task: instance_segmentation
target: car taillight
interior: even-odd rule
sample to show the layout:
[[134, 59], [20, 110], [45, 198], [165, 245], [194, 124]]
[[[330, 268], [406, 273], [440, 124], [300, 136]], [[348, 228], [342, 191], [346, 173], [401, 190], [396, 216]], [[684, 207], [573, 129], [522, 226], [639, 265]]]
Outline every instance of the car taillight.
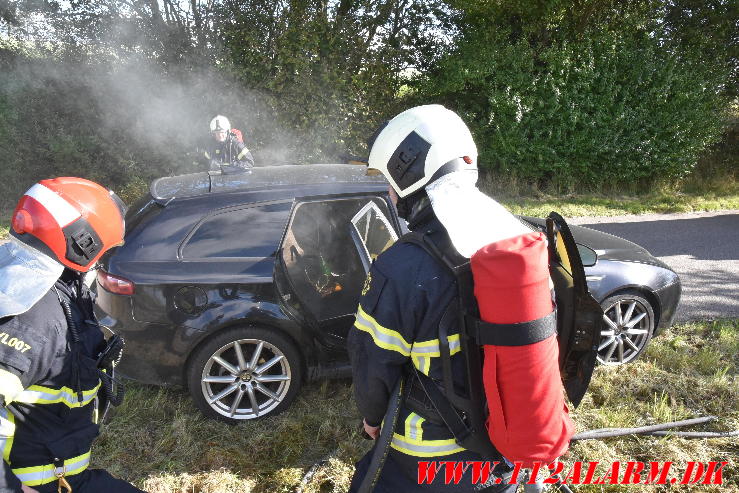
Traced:
[[134, 295], [135, 286], [133, 282], [124, 278], [117, 276], [115, 276], [101, 269], [99, 269], [97, 276], [98, 284], [111, 293], [122, 295]]

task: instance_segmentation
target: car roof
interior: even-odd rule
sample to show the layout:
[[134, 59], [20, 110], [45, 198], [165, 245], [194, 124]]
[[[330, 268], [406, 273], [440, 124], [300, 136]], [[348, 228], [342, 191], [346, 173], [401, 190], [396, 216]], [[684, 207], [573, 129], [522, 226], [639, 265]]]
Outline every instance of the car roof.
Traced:
[[277, 188], [297, 188], [307, 185], [337, 185], [341, 189], [341, 184], [358, 185], [365, 184], [379, 186], [387, 183], [382, 175], [367, 175], [365, 166], [345, 164], [307, 164], [305, 165], [290, 165], [255, 167], [243, 173], [233, 174], [223, 174], [219, 172], [204, 172], [159, 178], [151, 183], [150, 190], [151, 197], [158, 201], [167, 201], [177, 198], [200, 196], [236, 191], [262, 190]]

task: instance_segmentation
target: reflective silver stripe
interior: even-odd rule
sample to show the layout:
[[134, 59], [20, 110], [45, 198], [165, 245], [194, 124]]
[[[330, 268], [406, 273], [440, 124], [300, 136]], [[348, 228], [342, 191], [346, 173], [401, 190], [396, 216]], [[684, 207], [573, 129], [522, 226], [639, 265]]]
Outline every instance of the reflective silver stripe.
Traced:
[[399, 332], [385, 328], [375, 321], [376, 320], [366, 313], [360, 305], [356, 316], [355, 327], [360, 330], [369, 333], [372, 337], [376, 345], [384, 349], [393, 350], [398, 352], [406, 356], [410, 356], [411, 346], [400, 334]]
[[237, 159], [242, 159], [249, 151], [249, 149], [245, 147], [244, 148], [239, 154], [238, 153]]
[[[46, 484], [58, 479], [55, 474], [57, 468], [52, 464], [19, 468], [13, 468], [12, 471], [20, 480], [24, 484], [28, 486], [33, 486]], [[64, 472], [65, 476], [69, 476], [81, 473], [89, 466], [90, 460], [90, 451], [80, 456], [65, 460], [64, 463]]]
[[[414, 354], [420, 354], [432, 356], [440, 356], [440, 348], [438, 339], [434, 339], [434, 340], [418, 342], [414, 343], [411, 352]], [[450, 354], [454, 354], [462, 349], [461, 348], [459, 334], [455, 334], [447, 338], [449, 346]]]
[[412, 440], [396, 433], [395, 432], [391, 445], [393, 448], [408, 455], [420, 457], [428, 457], [449, 455], [466, 450], [456, 443], [453, 439], [449, 440]]
[[430, 363], [429, 357], [422, 356], [416, 357], [414, 355], [414, 359], [415, 365], [419, 371], [426, 375], [428, 375]]
[[421, 416], [415, 413], [411, 413], [408, 417], [406, 421], [406, 435], [412, 440], [421, 440], [423, 434], [421, 425], [424, 420]]
[[78, 394], [68, 387], [63, 387], [60, 389], [55, 389], [34, 385], [25, 390], [17, 395], [14, 401], [29, 404], [48, 404], [63, 403], [69, 407], [82, 407], [92, 402], [96, 395], [100, 385], [99, 383], [94, 389], [82, 391], [82, 401], [78, 402]]

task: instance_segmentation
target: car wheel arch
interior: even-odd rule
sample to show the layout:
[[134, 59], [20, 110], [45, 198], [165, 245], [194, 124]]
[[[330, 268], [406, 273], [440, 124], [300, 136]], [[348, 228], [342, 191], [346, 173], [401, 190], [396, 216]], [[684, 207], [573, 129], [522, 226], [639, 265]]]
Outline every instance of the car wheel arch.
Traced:
[[657, 295], [648, 290], [631, 288], [625, 286], [610, 293], [600, 301], [604, 314], [603, 318], [605, 322], [599, 341], [597, 359], [599, 364], [610, 365], [622, 365], [633, 361], [640, 356], [647, 347], [652, 338], [658, 334], [657, 326], [658, 322], [659, 304], [657, 300]]
[[662, 306], [656, 293], [644, 285], [622, 285], [611, 291], [606, 293], [599, 299], [599, 303], [613, 296], [631, 293], [635, 293], [644, 297], [645, 297], [650, 304], [654, 314], [655, 319], [654, 324], [654, 335], [657, 335], [659, 331], [659, 325], [661, 318]]

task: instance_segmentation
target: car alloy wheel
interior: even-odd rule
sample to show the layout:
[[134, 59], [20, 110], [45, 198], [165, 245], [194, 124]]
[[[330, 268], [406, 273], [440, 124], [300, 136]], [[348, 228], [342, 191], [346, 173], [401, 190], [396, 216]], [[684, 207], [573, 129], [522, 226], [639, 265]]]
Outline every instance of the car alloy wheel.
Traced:
[[609, 297], [601, 303], [604, 311], [603, 319], [604, 323], [598, 348], [597, 358], [599, 363], [607, 365], [619, 365], [633, 361], [646, 347], [653, 333], [655, 320], [654, 313], [650, 303], [640, 295], [632, 292], [629, 292]]
[[287, 407], [297, 393], [301, 377], [300, 360], [293, 344], [281, 334], [263, 329], [243, 328], [228, 331], [213, 338], [200, 349], [192, 364], [189, 381], [191, 392], [198, 406], [206, 415], [230, 422], [254, 419], [276, 414]]

